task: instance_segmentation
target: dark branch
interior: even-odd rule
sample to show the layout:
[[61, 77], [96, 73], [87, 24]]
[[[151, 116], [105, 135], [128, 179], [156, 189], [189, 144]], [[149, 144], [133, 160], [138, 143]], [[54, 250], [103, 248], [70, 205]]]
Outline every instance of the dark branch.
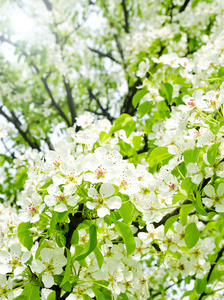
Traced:
[[[59, 114], [64, 120], [68, 126], [69, 127], [71, 127], [71, 124], [67, 117], [61, 108], [57, 103], [54, 98], [52, 93], [47, 83], [47, 78], [50, 76], [48, 75], [45, 79], [42, 75], [41, 77], [41, 81], [43, 82], [45, 89], [47, 92], [51, 100], [52, 104], [57, 110], [59, 113]], [[0, 41], [2, 42], [6, 42], [12, 45], [17, 48], [20, 48], [20, 46], [18, 43], [14, 43], [7, 39], [3, 36], [0, 36]], [[33, 61], [31, 60], [29, 64], [31, 67], [32, 65], [38, 75], [40, 74], [40, 70], [39, 69]], [[30, 57], [29, 56], [25, 51], [21, 49], [22, 54], [26, 57]]]
[[72, 126], [75, 122], [75, 119], [77, 116], [74, 104], [72, 93], [72, 89], [69, 83], [67, 82], [65, 77], [64, 76], [63, 81], [66, 91], [67, 95], [67, 100], [70, 111], [71, 117], [71, 124]]
[[43, 0], [44, 3], [47, 9], [50, 11], [52, 10], [52, 4], [48, 1], [50, 0]]
[[99, 57], [105, 57], [110, 59], [118, 64], [122, 64], [120, 62], [113, 57], [111, 53], [104, 53], [99, 50], [89, 47], [88, 48], [89, 50], [97, 54], [98, 54]]
[[108, 120], [112, 121], [115, 119], [108, 113], [107, 109], [104, 108], [101, 104], [98, 98], [93, 94], [92, 89], [93, 88], [88, 88], [89, 97], [90, 99], [94, 99], [97, 103], [102, 112], [103, 115], [108, 118]]
[[180, 7], [179, 12], [180, 13], [184, 11], [191, 0], [185, 0], [184, 4]]
[[[214, 269], [217, 264], [217, 263], [222, 256], [224, 251], [224, 245], [219, 251], [216, 259], [213, 264], [212, 264], [206, 279], [207, 283], [209, 283], [210, 278]], [[204, 297], [203, 296], [207, 295], [204, 291], [200, 296], [198, 300], [200, 300]]]
[[130, 115], [134, 115], [136, 111], [136, 107], [135, 109], [132, 103], [132, 99], [135, 94], [137, 90], [137, 86], [138, 86], [142, 83], [140, 79], [139, 79], [130, 87], [129, 88], [128, 92], [124, 97], [124, 102], [120, 112], [122, 115], [122, 113], [126, 113]]
[[125, 25], [124, 28], [126, 33], [129, 33], [129, 18], [128, 20], [129, 16], [129, 11], [127, 9], [125, 0], [122, 0], [121, 6], [122, 6], [124, 14], [125, 21]]
[[32, 149], [38, 149], [40, 152], [41, 150], [36, 140], [34, 138], [33, 142], [28, 136], [28, 132], [24, 132], [21, 128], [21, 124], [20, 122], [13, 111], [11, 111], [11, 117], [4, 112], [2, 107], [0, 107], [0, 114], [4, 116], [7, 121], [13, 124], [23, 138], [29, 145]]

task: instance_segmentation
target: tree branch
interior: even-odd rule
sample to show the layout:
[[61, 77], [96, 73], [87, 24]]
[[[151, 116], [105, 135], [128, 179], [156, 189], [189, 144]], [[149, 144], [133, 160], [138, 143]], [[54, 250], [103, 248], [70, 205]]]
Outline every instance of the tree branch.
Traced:
[[44, 3], [47, 9], [50, 11], [52, 10], [52, 5], [49, 0], [43, 0]]
[[180, 13], [184, 11], [191, 0], [185, 0], [184, 4], [180, 7], [179, 12]]
[[126, 33], [129, 33], [129, 18], [128, 20], [129, 16], [129, 11], [127, 9], [125, 0], [122, 0], [121, 5], [123, 9], [125, 21], [125, 25], [124, 28]]
[[75, 108], [73, 99], [72, 94], [72, 89], [68, 81], [67, 83], [66, 80], [65, 76], [63, 76], [63, 82], [66, 90], [67, 96], [67, 102], [70, 110], [71, 118], [71, 124], [72, 126], [75, 122], [75, 119], [77, 116]]
[[89, 50], [97, 54], [98, 54], [99, 57], [106, 57], [110, 59], [118, 64], [121, 64], [121, 62], [120, 62], [113, 57], [111, 53], [104, 53], [99, 50], [89, 47], [88, 48]]
[[89, 97], [90, 99], [94, 99], [97, 103], [102, 112], [102, 114], [106, 117], [112, 122], [115, 119], [108, 113], [107, 109], [104, 108], [101, 104], [98, 98], [93, 94], [92, 89], [93, 88], [88, 88]]
[[[209, 283], [210, 278], [214, 269], [217, 264], [218, 260], [222, 257], [224, 250], [224, 245], [219, 251], [216, 259], [213, 264], [212, 264], [206, 279], [207, 283]], [[200, 296], [198, 300], [200, 300], [204, 297], [203, 296], [207, 295], [204, 291]]]
[[32, 149], [38, 149], [40, 152], [41, 150], [36, 140], [32, 141], [27, 135], [27, 132], [24, 132], [21, 128], [21, 124], [19, 120], [17, 118], [14, 112], [12, 110], [11, 112], [12, 116], [11, 117], [6, 114], [3, 110], [1, 106], [0, 109], [0, 114], [2, 114], [8, 122], [12, 123], [18, 131], [23, 138], [29, 145]]
[[[52, 106], [54, 106], [57, 110], [59, 113], [59, 114], [64, 120], [68, 126], [69, 127], [71, 127], [71, 124], [67, 117], [61, 108], [57, 103], [54, 98], [50, 89], [47, 83], [47, 79], [49, 76], [48, 74], [48, 76], [44, 78], [43, 76], [40, 77], [42, 82], [44, 85], [45, 89], [47, 92], [51, 100]], [[21, 46], [17, 43], [14, 43], [7, 39], [3, 36], [0, 36], [0, 41], [2, 42], [6, 42], [12, 45], [17, 48]], [[38, 75], [40, 74], [40, 70], [39, 69], [34, 62], [34, 61], [31, 60], [29, 64], [31, 67], [32, 65]], [[29, 56], [24, 50], [21, 50], [22, 54], [26, 57], [30, 57]]]

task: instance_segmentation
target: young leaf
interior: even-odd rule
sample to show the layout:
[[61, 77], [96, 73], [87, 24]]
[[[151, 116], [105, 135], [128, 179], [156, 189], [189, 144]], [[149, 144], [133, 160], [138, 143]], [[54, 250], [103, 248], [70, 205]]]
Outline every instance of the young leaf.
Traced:
[[187, 246], [189, 249], [195, 246], [199, 239], [200, 234], [198, 229], [195, 223], [193, 222], [189, 224], [188, 224], [186, 228], [185, 229], [185, 242]]
[[95, 255], [99, 268], [101, 268], [104, 261], [104, 257], [98, 247], [96, 247], [93, 251]]
[[202, 294], [205, 290], [207, 283], [207, 281], [205, 277], [201, 279], [197, 278], [196, 281], [196, 285], [195, 283], [196, 287], [196, 290], [198, 294]]
[[97, 229], [95, 225], [93, 223], [89, 228], [89, 238], [88, 247], [87, 245], [88, 250], [84, 253], [80, 255], [79, 255], [74, 259], [78, 261], [85, 259], [96, 247], [97, 245]]
[[121, 207], [118, 211], [123, 219], [124, 223], [129, 224], [131, 224], [132, 220], [133, 205], [130, 200], [129, 202], [122, 203], [122, 205]]
[[183, 205], [180, 210], [180, 221], [183, 227], [184, 226], [185, 226], [187, 222], [187, 218], [189, 214], [194, 208], [194, 206], [192, 205]]
[[166, 220], [164, 228], [164, 234], [165, 236], [167, 232], [176, 220], [178, 219], [179, 215], [174, 215], [176, 216], [173, 216]]
[[[39, 293], [40, 287], [38, 286], [33, 285], [35, 284], [30, 283], [26, 285], [21, 295], [19, 296], [25, 296], [24, 300], [39, 300], [40, 298]], [[21, 299], [17, 299], [16, 297], [16, 300], [23, 300]]]
[[29, 230], [32, 226], [30, 222], [25, 222], [27, 223], [21, 222], [18, 227], [17, 232], [18, 237], [21, 244], [29, 250], [32, 248], [33, 244], [33, 239], [31, 235]]
[[55, 300], [56, 298], [56, 292], [54, 291], [48, 295], [47, 300]]
[[207, 153], [207, 158], [208, 162], [212, 165], [214, 165], [217, 155], [218, 150], [220, 143], [216, 143], [212, 145], [211, 145], [208, 150]]
[[161, 85], [161, 89], [164, 94], [165, 94], [165, 98], [167, 99], [169, 104], [172, 102], [173, 86], [169, 83], [162, 83]]
[[138, 109], [138, 114], [141, 119], [145, 114], [146, 114], [150, 112], [153, 106], [153, 103], [150, 101], [146, 101], [140, 105]]
[[60, 285], [62, 287], [65, 283], [69, 281], [71, 274], [71, 254], [69, 250], [69, 249], [66, 248], [67, 256], [67, 262], [65, 271], [63, 279]]
[[168, 152], [168, 148], [166, 147], [158, 147], [154, 149], [153, 149], [148, 158], [147, 161], [149, 163], [150, 167], [152, 167], [157, 164], [163, 162], [163, 161], [171, 159], [174, 156]]
[[92, 287], [92, 289], [95, 295], [97, 300], [105, 300], [105, 298], [102, 292], [97, 289], [98, 288]]
[[148, 93], [150, 92], [147, 90], [140, 90], [138, 91], [137, 91], [132, 100], [132, 105], [133, 103], [134, 108], [136, 108], [141, 99]]
[[92, 299], [89, 295], [85, 294], [82, 295], [83, 299], [84, 300], [92, 300]]
[[115, 223], [116, 229], [117, 229], [123, 238], [126, 247], [127, 255], [128, 256], [129, 256], [133, 254], [136, 248], [136, 245], [134, 237], [132, 232], [128, 225], [124, 224], [126, 223], [120, 222], [119, 221]]

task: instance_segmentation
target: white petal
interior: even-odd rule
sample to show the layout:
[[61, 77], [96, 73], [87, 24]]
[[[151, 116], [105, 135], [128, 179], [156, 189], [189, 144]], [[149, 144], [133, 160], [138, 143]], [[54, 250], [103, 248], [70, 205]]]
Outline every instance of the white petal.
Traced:
[[198, 184], [200, 183], [203, 178], [201, 174], [197, 174], [193, 176], [192, 177], [191, 179], [193, 183]]
[[86, 204], [87, 208], [88, 208], [92, 210], [95, 209], [96, 205], [96, 203], [93, 203], [89, 201], [88, 200]]
[[51, 260], [53, 256], [53, 252], [52, 249], [47, 248], [43, 248], [40, 252], [40, 254], [42, 261], [49, 263]]
[[12, 266], [4, 264], [1, 265], [0, 263], [0, 274], [6, 275], [5, 274], [13, 272], [12, 271]]
[[44, 201], [48, 207], [56, 205], [57, 202], [55, 197], [54, 196], [46, 195], [44, 199]]
[[54, 185], [55, 184], [51, 184], [47, 189], [48, 194], [53, 196], [58, 195], [61, 193], [60, 188], [59, 187]]
[[77, 205], [77, 200], [78, 202], [79, 196], [77, 195], [76, 195], [69, 197], [67, 200], [67, 204], [74, 207], [75, 206]]
[[101, 208], [97, 209], [97, 215], [102, 218], [106, 215], [111, 213], [109, 211], [108, 209], [104, 207], [99, 207]]
[[31, 255], [31, 253], [27, 251], [28, 252], [23, 253], [23, 255], [21, 257], [21, 263], [25, 263], [30, 259]]
[[221, 196], [224, 194], [224, 183], [220, 183], [217, 189], [217, 193], [220, 197]]
[[10, 261], [11, 256], [7, 251], [3, 250], [1, 250], [0, 253], [0, 262], [4, 264], [8, 263], [9, 259]]
[[31, 265], [32, 269], [33, 272], [40, 273], [44, 271], [45, 267], [45, 266], [41, 261], [37, 260], [33, 260]]
[[19, 257], [21, 254], [21, 245], [19, 244], [12, 244], [10, 248], [10, 253], [14, 256]]
[[207, 196], [211, 197], [215, 195], [215, 190], [213, 186], [212, 185], [208, 185], [206, 186], [205, 186], [204, 190]]
[[110, 183], [103, 183], [100, 188], [100, 193], [102, 196], [107, 198], [108, 197], [112, 196], [114, 194], [115, 190], [112, 184]]
[[55, 175], [52, 177], [53, 183], [56, 187], [57, 186], [63, 184], [67, 183], [66, 182], [66, 179], [60, 175]]
[[107, 203], [107, 206], [111, 209], [119, 209], [121, 207], [122, 201], [120, 197], [116, 196], [109, 198], [106, 203]]
[[224, 205], [218, 204], [216, 204], [215, 207], [217, 212], [223, 213], [224, 211]]
[[66, 265], [67, 261], [66, 257], [62, 254], [57, 255], [53, 260], [53, 263], [55, 267], [59, 267], [58, 266], [62, 267]]
[[54, 208], [54, 211], [61, 212], [67, 211], [68, 210], [66, 205], [62, 203], [58, 205], [57, 204]]
[[94, 199], [97, 199], [98, 197], [98, 192], [95, 190], [97, 189], [91, 188], [88, 190], [88, 196]]
[[212, 200], [209, 198], [202, 198], [203, 203], [207, 206], [210, 207], [213, 205], [213, 200]]
[[199, 166], [198, 168], [197, 164], [193, 163], [189, 163], [187, 166], [187, 171], [191, 173], [197, 173], [199, 170]]
[[64, 190], [64, 194], [67, 196], [74, 194], [76, 190], [76, 187], [74, 183], [72, 182], [68, 183], [70, 184], [65, 185]]
[[42, 277], [42, 282], [43, 282], [45, 287], [47, 288], [51, 288], [52, 287], [54, 283], [54, 279], [52, 275], [50, 274], [44, 274]]

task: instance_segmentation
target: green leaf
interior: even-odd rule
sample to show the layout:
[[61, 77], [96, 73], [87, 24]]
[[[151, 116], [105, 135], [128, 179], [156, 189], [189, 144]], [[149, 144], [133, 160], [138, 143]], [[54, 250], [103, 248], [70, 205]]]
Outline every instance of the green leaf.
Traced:
[[128, 256], [129, 256], [133, 254], [135, 252], [136, 246], [135, 240], [132, 232], [128, 225], [127, 225], [122, 222], [119, 222], [119, 221], [115, 223], [116, 230], [117, 229], [123, 238], [126, 247], [127, 255]]
[[141, 140], [142, 140], [141, 136], [135, 136], [132, 138], [132, 142], [133, 144], [135, 149], [139, 149], [139, 148], [141, 144]]
[[89, 228], [89, 240], [87, 246], [88, 250], [84, 253], [80, 255], [79, 255], [74, 259], [78, 261], [85, 259], [96, 247], [97, 245], [97, 229], [95, 225], [93, 223]]
[[66, 268], [65, 270], [63, 279], [60, 285], [61, 288], [68, 280], [69, 282], [69, 280], [71, 276], [71, 254], [69, 250], [69, 249], [66, 248], [67, 256], [67, 261]]
[[79, 237], [78, 230], [74, 230], [71, 240], [71, 244], [74, 245], [78, 244], [79, 240]]
[[185, 229], [185, 242], [187, 246], [189, 249], [195, 246], [199, 239], [200, 235], [199, 231], [195, 223], [193, 222], [189, 224], [188, 224], [186, 228]]
[[191, 149], [185, 150], [183, 154], [184, 158], [184, 161], [186, 165], [190, 163], [190, 162], [195, 163], [197, 160], [199, 153], [200, 150], [197, 148], [193, 149]]
[[217, 77], [221, 77], [220, 78], [224, 76], [224, 67], [220, 67], [217, 74], [219, 76]]
[[[54, 291], [48, 295], [47, 300], [56, 300], [56, 292]], [[33, 298], [33, 300], [34, 300], [34, 299]]]
[[175, 221], [177, 221], [177, 220], [179, 217], [179, 215], [174, 215], [176, 216], [173, 216], [166, 220], [164, 228], [164, 235], [166, 235], [167, 231], [168, 231]]
[[84, 300], [92, 300], [92, 299], [89, 295], [85, 294], [82, 295], [83, 299]]
[[131, 145], [125, 142], [121, 139], [119, 140], [120, 152], [123, 156], [126, 156], [131, 157], [133, 154], [134, 150], [131, 146]]
[[95, 295], [97, 300], [105, 300], [105, 298], [102, 292], [100, 292], [97, 288], [93, 287], [92, 287], [92, 289]]
[[124, 129], [126, 133], [127, 137], [135, 130], [135, 125], [136, 123], [130, 115], [126, 114], [122, 114], [121, 116], [116, 119], [113, 125], [110, 130], [109, 134], [111, 135], [117, 131]]
[[186, 196], [191, 197], [192, 192], [197, 188], [197, 185], [196, 184], [192, 182], [190, 177], [188, 177], [182, 180], [180, 192], [183, 194], [186, 194]]
[[205, 290], [207, 283], [207, 281], [205, 277], [201, 279], [197, 278], [196, 280], [195, 287], [196, 285], [196, 290], [198, 294], [202, 294]]
[[129, 202], [122, 203], [122, 205], [120, 209], [118, 211], [123, 219], [124, 223], [128, 224], [129, 225], [131, 224], [132, 220], [133, 204], [132, 205], [131, 201], [127, 201]]
[[170, 83], [169, 83], [161, 83], [161, 89], [164, 94], [165, 94], [164, 97], [166, 100], [167, 98], [169, 105], [172, 101], [173, 87]]
[[108, 133], [102, 131], [101, 133], [100, 131], [100, 142], [102, 143], [106, 141], [110, 136], [110, 134], [106, 134]]
[[208, 215], [204, 209], [201, 198], [201, 195], [200, 191], [197, 191], [196, 194], [196, 198], [195, 207], [198, 213], [204, 216], [207, 216]]
[[39, 188], [42, 189], [47, 189], [47, 187], [49, 187], [52, 183], [53, 185], [53, 180], [51, 180], [45, 184]]
[[24, 295], [20, 295], [17, 297], [12, 299], [15, 300], [27, 300], [27, 297]]
[[51, 235], [53, 231], [54, 230], [56, 225], [58, 221], [58, 212], [53, 212], [52, 216], [50, 220], [50, 226], [48, 230], [48, 234]]
[[27, 223], [21, 222], [18, 227], [17, 232], [18, 237], [21, 244], [29, 250], [32, 248], [33, 244], [33, 239], [31, 235], [29, 230], [32, 226], [30, 222], [25, 222]]
[[174, 195], [172, 200], [172, 204], [175, 204], [180, 201], [186, 199], [186, 196], [180, 193], [178, 193]]
[[138, 114], [141, 119], [145, 114], [146, 114], [150, 112], [153, 106], [153, 103], [150, 101], [146, 101], [140, 105], [138, 109]]
[[101, 268], [104, 261], [104, 257], [98, 247], [96, 247], [93, 251], [95, 255], [99, 268]]
[[193, 85], [190, 83], [186, 83], [186, 78], [185, 78], [178, 76], [173, 82], [173, 84], [176, 84], [187, 87], [191, 87]]
[[129, 300], [128, 296], [124, 293], [122, 293], [118, 296], [117, 300]]
[[183, 205], [180, 210], [180, 221], [183, 227], [184, 226], [185, 226], [187, 222], [187, 218], [189, 214], [194, 208], [194, 206], [192, 205]]
[[138, 91], [137, 91], [132, 100], [132, 105], [133, 103], [134, 108], [136, 108], [141, 99], [148, 93], [150, 92], [147, 90], [140, 90]]
[[[19, 296], [25, 296], [24, 300], [40, 300], [39, 292], [40, 288], [39, 286], [36, 286], [31, 283], [30, 283], [26, 285], [21, 295]], [[18, 299], [18, 297], [14, 299], [18, 300], [22, 300], [23, 299]]]
[[153, 149], [148, 158], [147, 159], [148, 164], [149, 162], [150, 167], [154, 167], [153, 166], [168, 160], [172, 158], [174, 156], [168, 152], [168, 148], [166, 147], [158, 147], [154, 149]]
[[208, 150], [207, 153], [207, 158], [208, 162], [212, 165], [214, 165], [215, 161], [217, 156], [218, 150], [220, 143], [216, 143], [212, 145], [211, 145]]

